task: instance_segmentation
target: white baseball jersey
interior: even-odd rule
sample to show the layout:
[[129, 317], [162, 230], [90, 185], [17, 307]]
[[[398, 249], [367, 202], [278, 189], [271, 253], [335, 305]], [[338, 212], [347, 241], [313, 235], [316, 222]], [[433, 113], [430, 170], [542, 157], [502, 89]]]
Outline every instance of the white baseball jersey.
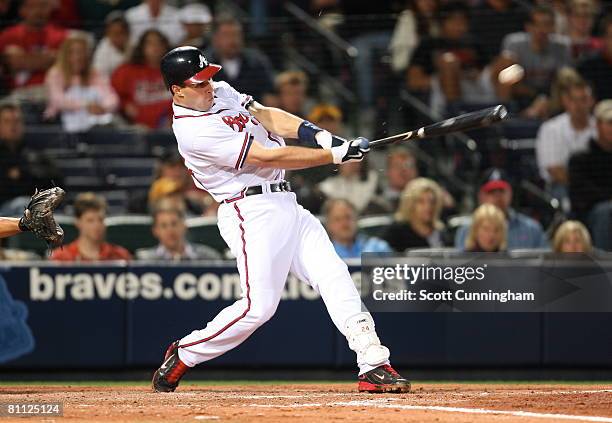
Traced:
[[207, 191], [219, 202], [239, 194], [245, 187], [262, 184], [267, 181], [281, 181], [284, 177], [284, 169], [261, 168], [245, 164], [245, 160], [254, 139], [266, 148], [277, 148], [285, 145], [284, 139], [269, 132], [243, 107], [251, 97], [239, 93], [226, 82], [213, 82], [214, 96], [214, 105], [206, 112], [198, 111], [173, 104], [173, 128], [178, 144], [179, 151], [197, 186]]
[[[236, 258], [241, 281], [243, 297], [223, 310], [201, 330], [196, 330], [181, 339], [179, 346], [179, 359], [189, 367], [214, 358], [239, 345], [274, 314], [282, 296], [283, 290], [289, 271], [311, 286], [321, 295], [336, 326], [349, 340], [349, 346], [356, 351], [360, 373], [364, 373], [382, 364], [388, 364], [388, 350], [380, 346], [371, 316], [361, 310], [361, 299], [345, 264], [338, 256], [325, 230], [317, 218], [298, 204], [294, 192], [271, 192], [263, 189], [261, 194], [246, 196], [241, 192], [245, 187], [283, 180], [284, 170], [245, 165], [245, 160], [252, 142], [258, 142], [267, 148], [278, 148], [285, 145], [284, 140], [268, 132], [243, 106], [250, 98], [238, 93], [225, 82], [214, 82], [214, 103], [210, 110], [203, 112], [174, 105], [173, 129], [179, 145], [179, 150], [197, 185], [211, 193], [217, 201], [228, 200], [219, 206], [217, 223], [221, 235]], [[386, 354], [373, 355], [365, 351], [377, 347]], [[356, 336], [367, 336], [366, 340], [356, 341]]]

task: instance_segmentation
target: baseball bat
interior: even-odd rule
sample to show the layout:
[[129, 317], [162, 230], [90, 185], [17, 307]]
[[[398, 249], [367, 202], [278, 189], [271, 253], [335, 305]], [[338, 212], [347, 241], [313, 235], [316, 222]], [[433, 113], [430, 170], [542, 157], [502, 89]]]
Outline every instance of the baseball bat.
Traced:
[[507, 109], [502, 105], [498, 105], [493, 107], [483, 109], [454, 117], [422, 127], [414, 131], [410, 131], [385, 138], [374, 140], [369, 143], [370, 147], [378, 147], [394, 143], [400, 141], [405, 141], [413, 139], [421, 139], [445, 135], [447, 134], [485, 127], [500, 121], [506, 118], [508, 114]]

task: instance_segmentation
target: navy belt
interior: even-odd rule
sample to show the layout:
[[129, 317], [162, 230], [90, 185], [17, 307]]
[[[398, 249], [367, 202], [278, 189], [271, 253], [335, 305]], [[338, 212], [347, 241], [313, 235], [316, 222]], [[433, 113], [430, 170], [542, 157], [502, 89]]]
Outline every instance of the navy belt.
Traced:
[[241, 199], [247, 196], [256, 195], [266, 192], [264, 186], [268, 186], [268, 192], [274, 193], [279, 192], [290, 192], [292, 191], [290, 182], [286, 181], [281, 181], [277, 183], [272, 183], [264, 185], [257, 185], [249, 187], [244, 190], [238, 195], [228, 199], [222, 201], [225, 203], [230, 203]]

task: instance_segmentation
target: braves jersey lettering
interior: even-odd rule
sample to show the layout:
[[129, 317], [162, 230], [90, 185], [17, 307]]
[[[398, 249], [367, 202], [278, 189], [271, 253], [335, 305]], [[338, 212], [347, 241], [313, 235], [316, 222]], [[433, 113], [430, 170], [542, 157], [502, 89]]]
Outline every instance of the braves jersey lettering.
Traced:
[[249, 117], [245, 115], [241, 113], [234, 117], [230, 116], [224, 116], [222, 119], [229, 127], [238, 132], [242, 132], [249, 120]]
[[177, 139], [179, 150], [197, 186], [209, 192], [217, 202], [238, 195], [245, 187], [261, 184], [267, 181], [278, 181], [284, 179], [284, 170], [250, 166], [245, 164], [249, 149], [254, 141], [267, 148], [277, 148], [285, 145], [283, 138], [269, 132], [243, 107], [250, 97], [239, 93], [226, 83], [214, 81], [213, 86], [215, 98], [212, 108], [205, 112], [194, 110], [173, 104], [173, 129]]

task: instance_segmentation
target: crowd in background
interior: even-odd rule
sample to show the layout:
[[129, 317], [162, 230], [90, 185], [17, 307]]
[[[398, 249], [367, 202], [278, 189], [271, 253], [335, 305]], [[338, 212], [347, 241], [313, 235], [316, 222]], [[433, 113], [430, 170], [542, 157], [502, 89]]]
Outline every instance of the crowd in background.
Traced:
[[[335, 248], [343, 258], [359, 257], [362, 252], [402, 252], [408, 249], [452, 247], [460, 251], [495, 252], [528, 249], [550, 249], [560, 252], [590, 252], [595, 248], [612, 251], [612, 53], [612, 11], [606, 1], [590, 0], [519, 1], [505, 0], [423, 0], [367, 2], [332, 0], [294, 1], [310, 16], [299, 21], [278, 1], [249, 0], [222, 1], [120, 0], [113, 2], [93, 0], [0, 0], [0, 215], [17, 214], [34, 188], [63, 183], [60, 160], [47, 151], [27, 148], [28, 128], [56, 127], [79, 138], [102, 128], [135, 129], [143, 133], [168, 130], [172, 122], [171, 99], [158, 67], [162, 56], [176, 45], [195, 45], [204, 51], [209, 61], [224, 66], [215, 78], [227, 82], [266, 105], [280, 107], [341, 136], [365, 135], [371, 137], [416, 127], [425, 117], [400, 99], [403, 93], [436, 116], [447, 116], [503, 102], [511, 112], [517, 129], [535, 140], [526, 160], [505, 156], [495, 141], [507, 136], [496, 132], [474, 133], [479, 160], [475, 168], [465, 155], [442, 142], [416, 145], [373, 152], [362, 162], [287, 173], [302, 205], [323, 218]], [[79, 237], [50, 256], [51, 260], [96, 260], [119, 259], [172, 260], [219, 259], [223, 255], [205, 245], [186, 241], [186, 216], [215, 216], [218, 205], [207, 193], [196, 189], [176, 151], [160, 154], [151, 186], [141, 193], [130, 189], [124, 212], [151, 214], [158, 247], [131, 252], [106, 242], [104, 220], [109, 210], [102, 195], [90, 192], [74, 195], [64, 212], [73, 215]], [[555, 200], [562, 218], [547, 219], [519, 189], [523, 179], [541, 188], [540, 197]], [[389, 216], [391, 221], [374, 236], [358, 232], [360, 217]], [[519, 80], [499, 77], [500, 72], [517, 63], [522, 71]], [[330, 40], [336, 35], [359, 53], [353, 58]], [[458, 189], [457, 181], [471, 172], [475, 175], [469, 182], [471, 189]], [[0, 258], [28, 257], [5, 249]], [[320, 30], [314, 36], [305, 23], [311, 20]], [[523, 164], [532, 162], [535, 172], [524, 171]], [[457, 223], [456, 215], [470, 216]]]

